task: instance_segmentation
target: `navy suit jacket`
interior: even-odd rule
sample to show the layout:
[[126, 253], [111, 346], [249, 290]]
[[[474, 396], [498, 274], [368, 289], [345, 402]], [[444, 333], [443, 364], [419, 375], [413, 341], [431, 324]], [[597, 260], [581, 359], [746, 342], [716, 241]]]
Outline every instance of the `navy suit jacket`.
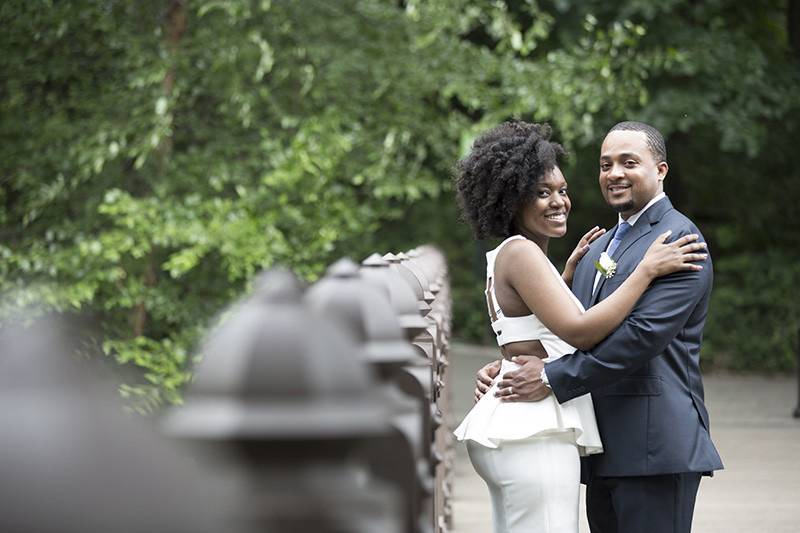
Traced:
[[[604, 340], [590, 350], [566, 355], [546, 366], [546, 372], [555, 396], [562, 403], [591, 391], [605, 453], [589, 457], [588, 466], [592, 476], [637, 476], [692, 472], [706, 473], [722, 468], [722, 463], [710, 437], [708, 413], [704, 404], [704, 392], [699, 363], [699, 353], [713, 279], [712, 263], [709, 255], [702, 271], [681, 271], [654, 280], [622, 324]], [[687, 217], [675, 210], [665, 197], [648, 208], [624, 237], [613, 257], [617, 262], [617, 273], [610, 279], [601, 278], [596, 289], [592, 290], [596, 272], [593, 263], [607, 247], [614, 232], [609, 232], [595, 242], [578, 266], [574, 277], [573, 291], [587, 309], [616, 290], [636, 267], [655, 238], [666, 230], [672, 230], [671, 240], [700, 231]]]

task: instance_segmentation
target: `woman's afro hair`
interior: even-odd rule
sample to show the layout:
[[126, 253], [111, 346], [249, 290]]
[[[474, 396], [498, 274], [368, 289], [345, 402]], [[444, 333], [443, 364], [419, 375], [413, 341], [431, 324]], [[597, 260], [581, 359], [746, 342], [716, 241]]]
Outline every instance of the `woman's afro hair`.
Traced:
[[546, 124], [533, 124], [519, 121], [503, 123], [487, 131], [475, 140], [470, 153], [456, 164], [455, 177], [457, 195], [463, 218], [471, 225], [476, 238], [505, 238], [517, 232], [515, 228], [515, 218], [521, 207], [531, 199], [536, 184], [558, 164], [558, 158], [565, 155], [565, 150], [560, 144], [550, 141], [551, 128]]

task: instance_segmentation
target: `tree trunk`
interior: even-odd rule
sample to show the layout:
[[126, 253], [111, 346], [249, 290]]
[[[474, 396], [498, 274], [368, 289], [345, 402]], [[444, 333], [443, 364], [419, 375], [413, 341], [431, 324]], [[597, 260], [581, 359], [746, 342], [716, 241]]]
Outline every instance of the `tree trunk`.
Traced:
[[[136, 337], [143, 335], [147, 324], [147, 311], [144, 302], [140, 301], [134, 308], [133, 314], [131, 320], [132, 324], [133, 336]], [[144, 282], [145, 287], [150, 288], [155, 287], [157, 283], [157, 278], [155, 264], [155, 260], [152, 253], [148, 257], [145, 267]]]
[[[789, 44], [792, 56], [795, 61], [800, 61], [800, 0], [789, 0], [787, 11], [787, 32], [789, 40]], [[798, 335], [797, 350], [797, 371], [798, 393], [797, 404], [793, 413], [794, 418], [800, 418], [800, 328], [797, 334]]]
[[[186, 0], [169, 0], [165, 16], [165, 38], [164, 45], [167, 51], [168, 60], [172, 63], [166, 71], [162, 84], [164, 96], [168, 98], [172, 95], [175, 83], [175, 72], [174, 61], [182, 37], [186, 29], [187, 23]], [[131, 318], [131, 324], [134, 337], [143, 335], [147, 326], [148, 316], [144, 301], [140, 301], [135, 305]], [[170, 136], [162, 138], [156, 152], [158, 163], [157, 180], [166, 173], [173, 144]], [[158, 254], [155, 248], [147, 257], [144, 274], [144, 286], [149, 289], [155, 287], [158, 281], [157, 270]]]
[[800, 0], [789, 0], [787, 12], [787, 31], [789, 38], [789, 43], [793, 56], [795, 60], [800, 60]]
[[[174, 89], [175, 79], [175, 74], [174, 59], [177, 53], [180, 41], [186, 29], [187, 23], [187, 17], [185, 5], [185, 0], [170, 0], [166, 13], [165, 44], [168, 54], [168, 60], [174, 62], [168, 69], [164, 77], [162, 84], [165, 97], [171, 96]], [[160, 161], [160, 174], [164, 174], [172, 147], [172, 137], [166, 137], [162, 139], [158, 149]]]

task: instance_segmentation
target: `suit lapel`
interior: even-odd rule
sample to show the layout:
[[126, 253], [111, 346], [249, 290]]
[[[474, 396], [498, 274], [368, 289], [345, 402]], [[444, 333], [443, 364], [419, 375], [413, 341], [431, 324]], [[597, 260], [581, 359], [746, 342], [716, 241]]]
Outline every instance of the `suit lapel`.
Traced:
[[[618, 264], [622, 262], [623, 256], [633, 243], [651, 231], [649, 222], [640, 218], [634, 226], [625, 236], [617, 249], [614, 253], [612, 257]], [[597, 285], [591, 296], [590, 305], [594, 305], [606, 280], [602, 275]]]
[[[622, 263], [626, 252], [634, 243], [652, 231], [652, 226], [661, 220], [663, 216], [668, 210], [672, 209], [672, 205], [668, 198], [664, 198], [648, 208], [636, 222], [632, 228], [625, 236], [611, 258], [618, 263]], [[596, 287], [591, 295], [588, 307], [595, 304], [603, 285], [606, 280], [602, 275]], [[607, 244], [601, 249], [604, 250], [607, 248]]]
[[576, 274], [576, 279], [580, 279], [580, 283], [574, 292], [584, 307], [588, 309], [592, 296], [592, 289], [597, 271], [593, 265], [599, 258], [602, 252], [606, 250], [613, 236], [613, 232], [608, 232], [591, 244], [590, 249], [579, 264]]

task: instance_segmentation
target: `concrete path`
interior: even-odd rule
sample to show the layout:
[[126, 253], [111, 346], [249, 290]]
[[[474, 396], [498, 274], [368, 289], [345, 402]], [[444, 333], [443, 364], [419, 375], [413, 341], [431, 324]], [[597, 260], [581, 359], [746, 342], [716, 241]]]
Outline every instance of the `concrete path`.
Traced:
[[[706, 402], [710, 412], [712, 435], [726, 468], [711, 478], [704, 478], [699, 491], [693, 533], [800, 533], [800, 421], [790, 416], [797, 403], [797, 384], [794, 379], [785, 377], [736, 376], [728, 374], [715, 374], [705, 376]], [[454, 533], [491, 533], [489, 497], [484, 482], [473, 472], [463, 444], [457, 443], [454, 496]], [[448, 421], [453, 428], [470, 408], [475, 370], [496, 356], [496, 350], [466, 345], [453, 345], [451, 352], [451, 395], [453, 408]], [[583, 503], [581, 533], [589, 532], [584, 517]]]

